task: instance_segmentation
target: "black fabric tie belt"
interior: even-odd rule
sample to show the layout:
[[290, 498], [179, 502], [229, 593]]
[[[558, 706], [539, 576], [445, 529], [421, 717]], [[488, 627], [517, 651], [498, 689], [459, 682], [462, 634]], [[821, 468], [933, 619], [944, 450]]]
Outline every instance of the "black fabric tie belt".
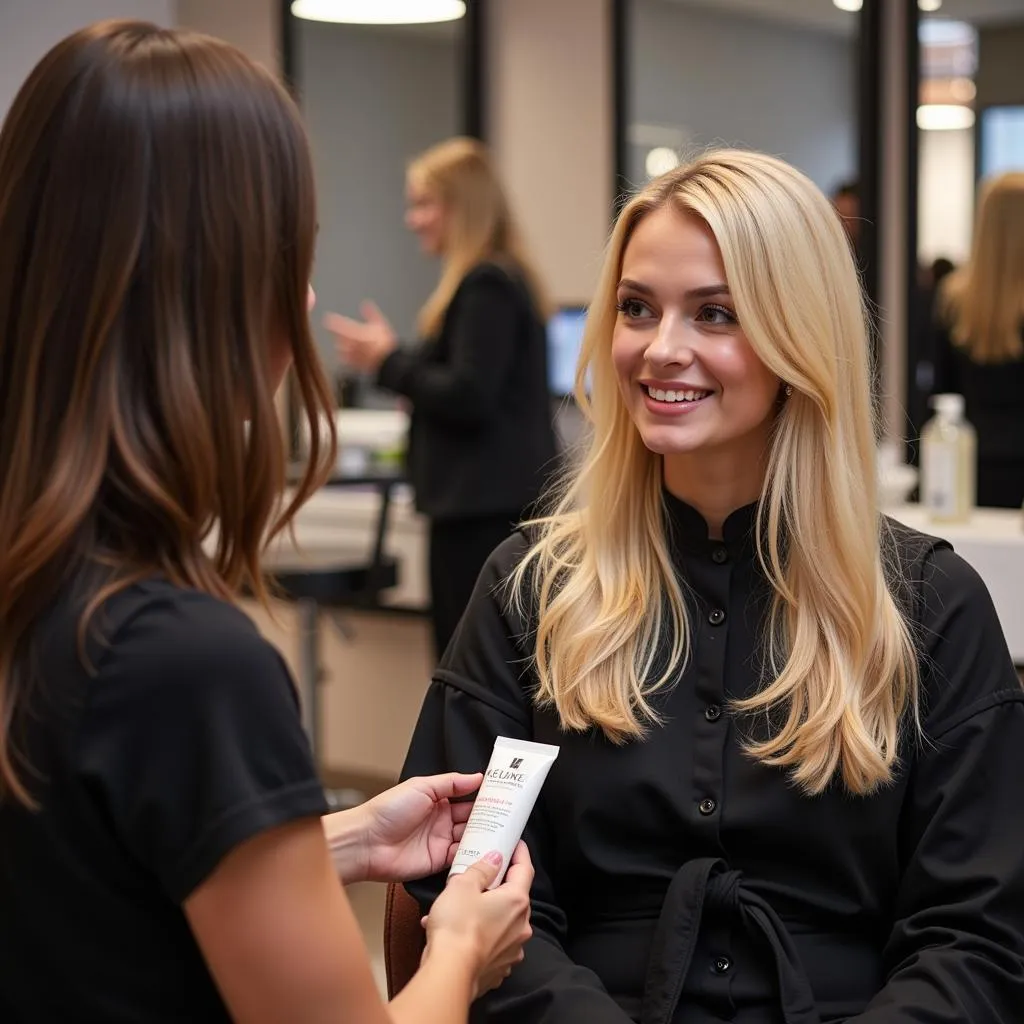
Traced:
[[744, 888], [741, 873], [733, 870], [721, 859], [706, 858], [688, 862], [676, 873], [667, 891], [655, 931], [643, 996], [641, 1024], [671, 1024], [692, 962], [705, 907], [725, 911], [751, 934], [762, 937], [775, 955], [780, 1006], [785, 1024], [821, 1024], [810, 986], [790, 937], [776, 913], [764, 899]]

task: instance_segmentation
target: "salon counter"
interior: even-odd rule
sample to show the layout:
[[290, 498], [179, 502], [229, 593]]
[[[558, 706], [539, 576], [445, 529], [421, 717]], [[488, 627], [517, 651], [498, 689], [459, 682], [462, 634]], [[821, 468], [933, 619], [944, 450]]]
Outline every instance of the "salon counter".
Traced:
[[[295, 520], [295, 546], [286, 535], [278, 539], [268, 554], [268, 568], [281, 564], [291, 569], [301, 566], [307, 560], [312, 563], [329, 560], [332, 550], [365, 550], [370, 557], [383, 495], [378, 487], [369, 484], [365, 486], [326, 487], [316, 493], [303, 508]], [[411, 489], [404, 483], [392, 485], [384, 543], [384, 554], [398, 561], [398, 585], [381, 594], [381, 605], [386, 608], [425, 613], [429, 611], [430, 596], [426, 570], [427, 529], [425, 520], [415, 511]]]

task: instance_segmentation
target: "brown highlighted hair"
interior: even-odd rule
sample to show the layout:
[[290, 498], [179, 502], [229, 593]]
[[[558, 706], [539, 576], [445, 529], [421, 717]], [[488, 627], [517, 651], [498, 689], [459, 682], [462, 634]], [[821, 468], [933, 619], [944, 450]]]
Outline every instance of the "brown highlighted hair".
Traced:
[[[0, 796], [31, 805], [15, 728], [28, 696], [27, 652], [35, 623], [72, 578], [91, 565], [103, 568], [105, 581], [82, 621], [112, 592], [150, 574], [162, 574], [177, 584], [231, 600], [245, 585], [264, 598], [260, 553], [322, 481], [334, 443], [319, 444], [318, 421], [333, 405], [310, 332], [306, 303], [316, 230], [313, 172], [301, 118], [285, 90], [265, 71], [223, 41], [137, 22], [105, 22], [75, 33], [50, 50], [23, 85], [0, 132]], [[285, 504], [285, 450], [273, 388], [289, 349], [313, 445], [308, 465], [291, 501]]]

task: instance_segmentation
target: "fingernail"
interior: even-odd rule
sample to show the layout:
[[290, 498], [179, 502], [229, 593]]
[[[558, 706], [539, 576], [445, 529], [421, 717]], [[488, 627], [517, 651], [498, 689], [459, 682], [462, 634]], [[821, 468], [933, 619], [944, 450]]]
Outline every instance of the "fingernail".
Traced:
[[499, 867], [503, 864], [503, 857], [500, 851], [494, 850], [487, 853], [483, 859], [489, 863]]

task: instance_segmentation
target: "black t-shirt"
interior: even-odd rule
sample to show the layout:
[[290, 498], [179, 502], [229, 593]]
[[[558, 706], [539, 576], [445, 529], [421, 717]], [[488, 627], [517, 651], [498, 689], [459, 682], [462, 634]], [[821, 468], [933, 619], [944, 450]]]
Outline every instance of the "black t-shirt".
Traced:
[[188, 1022], [229, 1020], [183, 914], [182, 904], [233, 847], [270, 828], [328, 810], [299, 716], [295, 691], [284, 662], [241, 611], [208, 596], [154, 580], [133, 587], [112, 599], [98, 614], [87, 652], [93, 675], [82, 665], [76, 633], [82, 602], [66, 596], [35, 631], [33, 696], [21, 732], [37, 782], [32, 786], [41, 807], [33, 813], [9, 802], [0, 804], [0, 1022], [28, 1022]]

